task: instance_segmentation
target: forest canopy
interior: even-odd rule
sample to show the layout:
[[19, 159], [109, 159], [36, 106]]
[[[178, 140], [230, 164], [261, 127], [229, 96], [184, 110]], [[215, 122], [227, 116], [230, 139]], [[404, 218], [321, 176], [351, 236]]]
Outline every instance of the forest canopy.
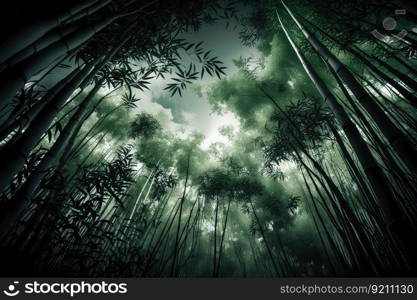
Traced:
[[17, 0], [0, 13], [1, 24], [6, 30], [0, 36], [0, 233], [2, 275], [102, 277], [202, 277], [411, 276], [417, 274], [417, 246], [415, 242], [417, 219], [417, 113], [417, 10], [405, 1], [239, 0], [235, 1], [139, 0], [69, 0], [43, 5]]

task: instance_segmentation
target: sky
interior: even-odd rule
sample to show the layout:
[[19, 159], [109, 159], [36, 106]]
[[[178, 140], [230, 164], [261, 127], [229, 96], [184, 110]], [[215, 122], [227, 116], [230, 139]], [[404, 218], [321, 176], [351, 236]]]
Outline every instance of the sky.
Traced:
[[[205, 91], [220, 80], [216, 77], [205, 76], [203, 80], [199, 80], [192, 85], [187, 87], [182, 96], [176, 95], [171, 97], [169, 92], [163, 90], [167, 82], [163, 79], [154, 80], [151, 85], [149, 90], [136, 94], [141, 99], [138, 103], [138, 110], [153, 114], [161, 123], [165, 129], [169, 129], [179, 135], [183, 134], [187, 135], [195, 131], [202, 133], [205, 137], [200, 147], [206, 151], [212, 143], [223, 143], [227, 145], [230, 141], [224, 136], [219, 133], [219, 129], [224, 126], [232, 126], [237, 132], [240, 127], [240, 123], [237, 117], [232, 112], [228, 111], [221, 114], [213, 111], [208, 100]], [[214, 56], [218, 56], [227, 68], [226, 73], [229, 76], [237, 73], [239, 69], [234, 65], [233, 60], [241, 57], [256, 56], [260, 53], [256, 48], [250, 47], [244, 47], [239, 39], [239, 29], [232, 26], [227, 27], [225, 23], [219, 22], [215, 24], [206, 25], [198, 32], [194, 33], [190, 33], [184, 36], [189, 42], [197, 42], [204, 41], [203, 46], [204, 50], [212, 50]]]

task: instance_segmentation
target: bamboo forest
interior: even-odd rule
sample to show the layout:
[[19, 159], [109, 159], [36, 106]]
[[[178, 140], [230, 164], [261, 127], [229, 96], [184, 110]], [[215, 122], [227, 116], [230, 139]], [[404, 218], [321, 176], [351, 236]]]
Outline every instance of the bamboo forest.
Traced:
[[0, 270], [2, 276], [113, 277], [408, 277], [417, 276], [417, 11], [415, 3], [398, 0], [94, 0], [34, 1], [13, 0], [0, 10], [0, 73]]

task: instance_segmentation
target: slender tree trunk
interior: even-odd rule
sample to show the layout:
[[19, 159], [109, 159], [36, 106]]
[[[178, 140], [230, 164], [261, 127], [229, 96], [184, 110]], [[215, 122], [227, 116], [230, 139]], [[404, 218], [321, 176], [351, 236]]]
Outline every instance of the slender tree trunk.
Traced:
[[50, 45], [58, 41], [63, 37], [67, 36], [73, 32], [78, 29], [77, 26], [66, 26], [63, 28], [59, 28], [50, 32], [50, 33], [42, 37], [31, 45], [15, 54], [14, 56], [7, 60], [4, 64], [0, 66], [0, 71], [2, 71], [13, 66], [14, 65], [27, 59], [34, 55], [38, 52], [46, 48]]
[[[90, 78], [99, 71], [98, 64], [102, 67], [114, 56], [127, 41], [130, 38], [127, 33], [123, 38], [120, 44], [116, 46], [108, 53], [104, 59], [100, 57], [95, 60], [91, 65], [87, 66], [65, 87], [57, 94], [51, 102], [47, 104], [33, 120], [33, 125], [28, 128], [19, 141], [21, 143], [26, 142], [22, 148], [29, 154], [30, 149], [39, 138], [41, 133], [46, 129], [53, 120], [54, 116], [77, 87], [90, 77]], [[26, 181], [16, 194], [16, 198], [20, 201], [23, 199], [30, 199], [35, 190], [40, 183], [46, 171], [65, 145], [72, 132], [75, 128], [76, 124], [82, 120], [88, 108], [87, 103], [83, 102], [76, 114], [70, 120], [65, 129], [52, 147], [43, 158], [36, 170]], [[21, 157], [19, 168], [24, 165], [23, 157]], [[8, 173], [10, 181], [15, 174]], [[18, 155], [22, 155], [26, 152], [18, 151]], [[100, 84], [95, 88], [98, 90]], [[90, 102], [90, 97], [86, 99]], [[15, 149], [20, 147], [12, 147]], [[0, 184], [0, 191], [2, 187]]]
[[10, 104], [13, 97], [18, 90], [23, 87], [26, 82], [34, 75], [63, 55], [89, 40], [98, 32], [105, 28], [116, 20], [125, 15], [118, 15], [118, 16], [107, 18], [94, 24], [86, 26], [77, 30], [46, 48], [40, 51], [35, 55], [26, 59], [10, 68], [5, 69], [0, 75], [0, 82], [2, 82], [2, 86], [0, 88], [0, 105], [4, 106]]
[[5, 147], [1, 152], [1, 160], [4, 162], [3, 167], [0, 171], [0, 191], [3, 191], [11, 181], [14, 175], [16, 175], [22, 168], [29, 154], [33, 149], [34, 146], [45, 131], [48, 128], [54, 117], [71, 93], [76, 89], [79, 84], [88, 74], [91, 70], [91, 65], [87, 65], [73, 78], [68, 78], [64, 79], [63, 88], [54, 92], [53, 98], [38, 114], [31, 123], [33, 123], [22, 135], [16, 143], [11, 147]]
[[122, 107], [122, 104], [120, 104], [107, 113], [91, 127], [88, 131], [83, 137], [79, 138], [80, 141], [74, 146], [70, 150], [70, 151], [67, 155], [67, 160], [68, 160], [78, 155], [83, 148], [87, 145], [90, 140], [94, 138], [100, 131], [96, 130], [101, 130], [101, 126], [108, 117], [114, 113], [114, 112]]
[[363, 197], [366, 201], [368, 210], [374, 214], [375, 214], [375, 207], [371, 207], [375, 203], [371, 192], [368, 187], [367, 183], [365, 181], [361, 172], [357, 167], [343, 141], [337, 130], [333, 125], [329, 123], [328, 125], [336, 140], [346, 164], [347, 168], [352, 170], [352, 179], [357, 183], [358, 187], [361, 192]]
[[51, 160], [50, 164], [59, 157], [59, 161], [55, 171], [60, 171], [63, 166], [64, 166], [66, 157], [64, 154], [69, 152], [73, 145], [75, 141], [76, 137], [84, 122], [88, 116], [89, 112], [89, 108], [93, 99], [96, 95], [100, 88], [104, 80], [96, 83], [93, 88], [83, 100], [78, 107], [75, 113], [71, 117], [65, 126], [60, 133], [59, 137], [49, 151], [56, 152], [51, 155]]
[[[0, 56], [0, 64], [16, 53], [21, 50], [33, 43], [38, 39], [51, 30], [56, 26], [66, 21], [84, 10], [87, 12], [85, 9], [93, 5], [98, 7], [103, 5], [98, 4], [98, 6], [95, 5], [99, 0], [95, 0], [78, 4], [75, 6], [66, 9], [61, 13], [56, 16], [52, 16], [48, 18], [43, 19], [27, 25], [19, 30], [19, 31], [4, 41], [0, 47], [2, 49], [2, 53]], [[111, 2], [108, 0], [104, 0], [101, 4], [107, 4]]]
[[280, 272], [278, 267], [276, 263], [271, 249], [267, 239], [266, 238], [264, 230], [251, 200], [249, 200], [249, 203], [251, 207], [252, 211], [257, 223], [264, 243], [267, 250], [269, 256], [271, 260], [275, 273], [276, 276], [279, 276]]
[[[373, 65], [369, 59], [370, 59], [374, 59], [378, 64], [386, 69], [402, 81], [402, 82], [415, 91], [417, 91], [417, 82], [413, 79], [405, 74], [404, 74], [387, 63], [380, 59], [376, 57], [372, 57], [357, 47], [353, 46], [348, 46], [347, 49], [355, 56], [361, 61], [373, 72], [382, 78], [386, 82], [397, 90], [404, 98], [408, 100], [411, 105], [417, 108], [417, 97], [415, 96], [398, 82], [387, 75], [377, 67]], [[346, 48], [345, 45], [341, 44], [338, 40], [314, 24], [306, 20], [308, 23], [340, 47]]]
[[[95, 103], [93, 108], [89, 109], [89, 110], [85, 115], [82, 120], [81, 120], [73, 131], [71, 137], [69, 138], [66, 146], [59, 158], [59, 162], [57, 168], [57, 170], [61, 170], [66, 162], [68, 161], [73, 152], [71, 151], [74, 149], [74, 145], [81, 129], [84, 123], [91, 115], [95, 110], [106, 98], [108, 96], [116, 90], [118, 88], [116, 88], [102, 97]], [[118, 109], [121, 106], [117, 106]], [[114, 112], [114, 110], [111, 111]], [[92, 92], [91, 90], [90, 93]]]
[[[23, 167], [29, 154], [44, 132], [48, 128], [54, 117], [68, 98], [79, 85], [88, 75], [95, 63], [85, 66], [83, 70], [60, 91], [49, 104], [44, 107], [38, 115], [34, 118], [33, 123], [24, 133], [19, 140], [15, 143], [11, 149], [7, 149], [4, 158], [8, 160], [4, 162], [4, 167], [0, 172], [0, 190], [4, 191], [13, 178]], [[28, 191], [31, 191], [38, 186], [33, 184], [34, 181], [26, 181], [15, 195], [13, 201], [8, 201], [9, 208], [2, 211], [2, 213], [7, 215], [1, 219], [0, 228], [5, 228], [12, 225], [23, 209], [27, 199], [26, 195], [29, 195]]]
[[406, 135], [399, 130], [385, 114], [372, 98], [346, 67], [308, 30], [302, 25], [283, 1], [281, 1], [290, 16], [297, 25], [311, 45], [326, 62], [328, 65], [346, 84], [358, 100], [368, 112], [378, 126], [386, 137], [399, 157], [410, 170], [415, 173], [417, 172], [417, 163], [415, 159], [417, 156], [417, 151], [410, 142]]
[[[405, 245], [414, 246], [404, 240], [404, 235], [398, 231], [409, 231], [409, 226], [404, 218], [392, 192], [389, 188], [389, 184], [372, 155], [366, 144], [363, 140], [358, 131], [345, 112], [324, 83], [304, 57], [291, 39], [280, 20], [281, 25], [304, 67], [325, 101], [327, 101], [332, 109], [340, 125], [343, 129], [349, 140], [360, 162], [376, 196], [379, 205], [382, 209], [386, 225], [390, 228], [393, 235]], [[409, 257], [413, 257], [412, 253], [416, 252], [414, 247], [405, 249]]]
[[[383, 79], [386, 83], [390, 85], [398, 91], [408, 102], [411, 105], [415, 108], [417, 108], [417, 97], [415, 96], [398, 82], [387, 75], [377, 67], [372, 64], [369, 60], [365, 58], [365, 56], [360, 53], [352, 48], [350, 48], [350, 52], [352, 53], [360, 60], [373, 72], [378, 76]], [[401, 78], [399, 79], [414, 89], [415, 87], [410, 83], [411, 79], [407, 81], [407, 80]], [[395, 75], [398, 77], [397, 73]], [[416, 83], [413, 80], [414, 84]]]
[[[368, 238], [365, 233], [361, 224], [360, 225], [355, 214], [349, 206], [341, 204], [340, 192], [331, 179], [320, 165], [316, 165], [309, 159], [312, 163], [314, 167], [324, 179], [325, 183], [323, 181], [303, 160], [298, 151], [294, 150], [299, 161], [305, 169], [313, 184], [317, 192], [319, 193], [319, 187], [317, 186], [313, 177], [317, 179], [331, 201], [332, 207], [340, 224], [340, 229], [338, 231], [345, 247], [349, 253], [352, 261], [351, 264], [357, 269], [367, 274], [375, 274], [376, 272], [372, 258], [373, 252]], [[329, 216], [332, 216], [330, 209], [326, 205], [325, 207]], [[337, 202], [332, 199], [333, 195], [335, 193]], [[326, 187], [325, 182], [329, 186], [330, 190]], [[323, 199], [323, 204], [326, 204], [324, 197]], [[337, 229], [339, 226], [335, 226]]]
[[112, 1], [110, 0], [105, 0], [81, 11], [76, 15], [71, 14], [70, 21], [62, 27], [58, 27], [48, 32], [33, 43], [12, 56], [0, 66], [1, 72], [4, 68], [12, 66], [34, 55], [40, 51], [46, 48], [52, 44], [67, 36], [79, 28], [76, 24], [68, 24], [74, 22], [82, 17], [86, 17], [106, 6]]
[[219, 198], [220, 197], [216, 196], [215, 219], [214, 228], [214, 232], [213, 251], [213, 264], [212, 277], [216, 277], [217, 271], [216, 273], [217, 267], [217, 230], [218, 218], [219, 202]]
[[[372, 59], [376, 61], [379, 65], [383, 67], [387, 70], [394, 75], [410, 88], [414, 90], [415, 91], [417, 91], [417, 83], [414, 79], [407, 75], [403, 73], [399, 70], [383, 60], [377, 57], [374, 57], [357, 48], [356, 48], [353, 53], [359, 52], [358, 54], [360, 53], [362, 57], [366, 56], [370, 59]], [[387, 79], [391, 79], [390, 80], [386, 81], [392, 85], [391, 83], [396, 83], [396, 81], [387, 76]], [[410, 95], [407, 93], [402, 95], [406, 97]], [[412, 98], [413, 100], [417, 99], [415, 96]], [[396, 88], [397, 84], [396, 86], [393, 86]]]
[[227, 227], [231, 200], [229, 197], [225, 215], [225, 219], [223, 227], [223, 232], [222, 232], [220, 244], [219, 249], [218, 261], [217, 264], [216, 277], [219, 277], [220, 273], [221, 259], [223, 251], [223, 245]]
[[[311, 216], [321, 244], [321, 247], [325, 253], [330, 270], [332, 275], [335, 276], [337, 275], [337, 272], [333, 264], [332, 259], [329, 253], [325, 242], [321, 232], [318, 225], [316, 218], [316, 216], [313, 212], [309, 202], [307, 201], [306, 200], [308, 211], [308, 212]], [[310, 198], [311, 202], [314, 202], [315, 200], [309, 186], [307, 184], [307, 188]], [[304, 182], [305, 180], [304, 173], [303, 176]], [[303, 193], [305, 197], [305, 193], [303, 192]]]
[[279, 20], [287, 37], [308, 75], [315, 85], [324, 100], [329, 106], [333, 112], [340, 126], [344, 131], [357, 156], [377, 198], [385, 216], [387, 224], [401, 218], [401, 214], [397, 204], [396, 204], [388, 183], [364, 140], [362, 138], [358, 130], [346, 113], [341, 105], [337, 101], [326, 85], [300, 51], [291, 38], [285, 28], [280, 19]]
[[[312, 198], [312, 203], [316, 214], [324, 231], [326, 235], [327, 240], [332, 250], [338, 261], [341, 265], [345, 273], [348, 272], [349, 274], [352, 270], [352, 268], [347, 262], [345, 257], [337, 246], [335, 242], [335, 236], [330, 233], [326, 226], [326, 224], [323, 219], [317, 206], [314, 198]], [[304, 182], [306, 187], [309, 192], [310, 195], [312, 195], [311, 190], [309, 184], [308, 184], [303, 171], [301, 171]], [[356, 268], [356, 264], [352, 264], [354, 265], [352, 266]], [[309, 179], [313, 180], [311, 177]], [[315, 186], [317, 190], [318, 191], [317, 187]]]
[[50, 102], [57, 93], [62, 90], [62, 89], [68, 82], [72, 80], [79, 71], [78, 68], [72, 72], [64, 79], [60, 81], [43, 96], [42, 99], [38, 100], [33, 106], [28, 109], [29, 110], [14, 121], [11, 120], [2, 126], [0, 133], [0, 140], [5, 139], [9, 135], [16, 129], [23, 130], [27, 125], [31, 123], [38, 113], [43, 109], [46, 104]]
[[177, 262], [178, 254], [179, 248], [178, 250], [180, 239], [180, 235], [179, 237], [181, 226], [181, 220], [182, 216], [183, 206], [185, 199], [186, 192], [189, 176], [190, 161], [191, 153], [189, 153], [188, 158], [186, 174], [183, 193], [182, 198], [181, 196], [180, 207], [178, 217], [178, 221], [176, 231], [175, 243], [174, 248], [174, 255], [172, 261], [170, 273], [170, 277], [173, 277], [178, 275], [176, 270], [177, 266]]

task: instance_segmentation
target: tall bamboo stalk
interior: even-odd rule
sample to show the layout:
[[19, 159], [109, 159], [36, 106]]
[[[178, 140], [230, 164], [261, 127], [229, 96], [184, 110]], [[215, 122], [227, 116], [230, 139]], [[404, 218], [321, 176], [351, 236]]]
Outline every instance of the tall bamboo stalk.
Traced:
[[399, 130], [385, 114], [363, 87], [340, 60], [335, 57], [308, 29], [301, 24], [285, 3], [281, 0], [283, 6], [311, 45], [329, 66], [341, 79], [351, 91], [373, 119], [389, 142], [399, 157], [409, 169], [412, 172], [417, 173], [417, 163], [415, 159], [417, 156], [417, 151], [404, 133]]

